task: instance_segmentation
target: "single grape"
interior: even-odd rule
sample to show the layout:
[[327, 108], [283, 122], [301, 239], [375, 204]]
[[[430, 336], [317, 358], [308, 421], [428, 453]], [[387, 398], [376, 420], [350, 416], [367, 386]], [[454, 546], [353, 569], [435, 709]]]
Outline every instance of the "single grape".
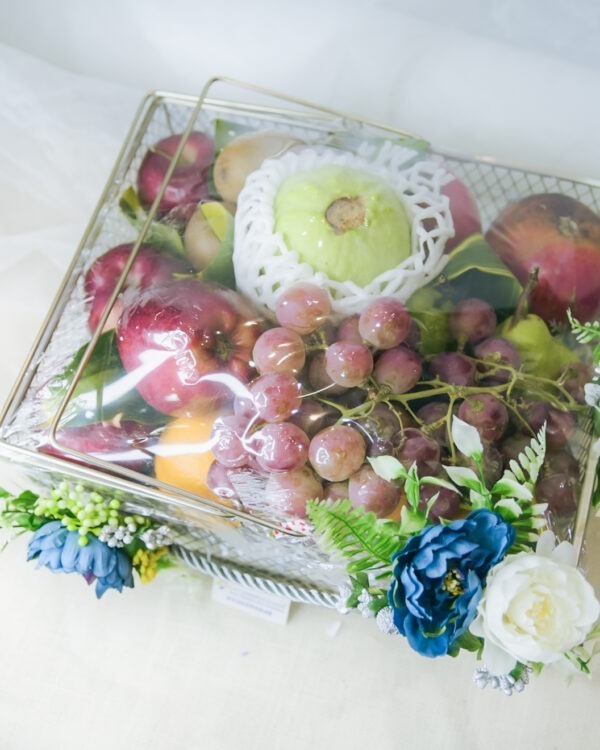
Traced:
[[279, 325], [302, 335], [308, 335], [324, 324], [331, 312], [331, 302], [326, 291], [311, 283], [298, 283], [285, 290], [279, 297], [275, 305], [275, 314]]
[[314, 354], [311, 357], [308, 369], [308, 381], [311, 387], [317, 392], [326, 391], [326, 396], [343, 394], [347, 389], [345, 387], [335, 383], [328, 374], [326, 368], [325, 355], [325, 351], [319, 351]]
[[535, 401], [524, 404], [520, 409], [520, 413], [534, 433], [538, 432], [545, 422], [546, 426], [546, 443], [549, 449], [559, 449], [564, 447], [575, 433], [577, 421], [573, 412], [560, 410], [542, 401]]
[[256, 369], [261, 374], [277, 372], [292, 375], [297, 375], [305, 365], [305, 346], [300, 336], [294, 331], [280, 327], [276, 327], [267, 330], [261, 334], [254, 345], [253, 358]]
[[475, 344], [492, 335], [497, 325], [497, 321], [495, 312], [491, 305], [482, 299], [474, 298], [468, 298], [458, 302], [450, 313], [449, 320], [449, 328], [451, 334], [461, 347], [467, 343]]
[[356, 407], [361, 406], [365, 403], [365, 388], [361, 387], [356, 387], [354, 388], [346, 389], [343, 393], [341, 397], [336, 400], [344, 405], [343, 406], [349, 409], [352, 409]]
[[263, 426], [253, 434], [251, 446], [260, 467], [267, 471], [277, 472], [297, 470], [304, 466], [308, 457], [309, 440], [306, 434], [298, 427], [291, 423], [276, 423]]
[[378, 475], [369, 464], [365, 464], [350, 477], [348, 485], [348, 497], [354, 507], [363, 506], [367, 512], [372, 512], [377, 516], [381, 518], [389, 516], [399, 504], [401, 496], [401, 489], [396, 485], [387, 481]]
[[517, 460], [519, 455], [522, 453], [531, 442], [532, 436], [521, 433], [516, 433], [504, 439], [500, 445], [500, 450], [503, 461], [504, 467], [507, 468], [511, 460]]
[[387, 439], [380, 437], [374, 437], [368, 445], [367, 450], [367, 456], [371, 458], [383, 455], [392, 455], [397, 447], [393, 440]]
[[416, 415], [423, 423], [422, 428], [424, 432], [432, 437], [441, 447], [448, 447], [449, 443], [447, 424], [449, 404], [441, 401], [432, 401], [422, 406], [417, 410]]
[[229, 473], [229, 469], [222, 464], [215, 460], [211, 464], [207, 472], [206, 481], [207, 486], [218, 496], [227, 499], [237, 499], [237, 495], [230, 478]]
[[573, 412], [560, 410], [549, 406], [546, 428], [546, 443], [548, 448], [554, 450], [563, 448], [571, 440], [575, 433], [577, 424], [576, 418]]
[[403, 342], [402, 341], [403, 345], [415, 350], [419, 349], [421, 342], [421, 329], [418, 322], [415, 318], [411, 317], [409, 329], [407, 334]]
[[267, 481], [265, 489], [265, 498], [267, 502], [276, 508], [286, 513], [302, 518], [306, 518], [306, 501], [313, 499], [321, 500], [323, 496], [323, 489], [322, 484], [312, 471], [307, 466], [301, 469], [271, 474]]
[[499, 441], [507, 428], [509, 418], [506, 406], [494, 396], [488, 393], [483, 393], [466, 398], [460, 405], [457, 413], [459, 418], [476, 428], [483, 441], [492, 442]]
[[576, 458], [566, 449], [560, 449], [556, 450], [548, 450], [546, 454], [542, 474], [547, 475], [558, 473], [566, 474], [578, 480], [580, 472], [580, 467]]
[[429, 363], [430, 372], [433, 378], [437, 378], [444, 383], [455, 385], [470, 386], [475, 384], [476, 368], [475, 363], [467, 356], [458, 352], [442, 352], [433, 356]]
[[281, 422], [290, 418], [295, 411], [300, 407], [302, 394], [302, 390], [300, 384], [293, 376], [282, 373], [269, 373], [260, 376], [250, 384], [249, 390], [259, 418], [267, 422]]
[[508, 382], [511, 375], [510, 371], [502, 366], [506, 365], [516, 370], [520, 367], [521, 363], [520, 353], [514, 344], [506, 339], [499, 337], [491, 337], [483, 340], [474, 348], [474, 354], [477, 359], [483, 360], [490, 365], [477, 364], [477, 369], [482, 375], [486, 376], [484, 382], [490, 384], [500, 384]]
[[532, 432], [537, 434], [543, 425], [548, 419], [548, 413], [549, 405], [543, 401], [532, 401], [524, 403], [520, 406], [519, 411], [520, 414], [532, 431]]
[[334, 343], [326, 349], [324, 362], [327, 375], [338, 385], [351, 388], [358, 386], [366, 380], [373, 370], [373, 358], [371, 352], [366, 346], [346, 341], [341, 341]]
[[430, 484], [423, 484], [420, 488], [420, 496], [419, 509], [425, 511], [434, 496], [438, 495], [429, 510], [428, 518], [435, 523], [439, 522], [441, 519], [448, 520], [454, 520], [458, 515], [460, 509], [461, 497], [459, 492], [446, 488]]
[[572, 363], [563, 369], [556, 380], [562, 381], [564, 389], [579, 403], [585, 403], [585, 395], [584, 388], [587, 383], [591, 382], [593, 375], [593, 368], [585, 363], [580, 362], [576, 363]]
[[309, 459], [316, 472], [324, 479], [334, 482], [343, 481], [349, 478], [363, 464], [366, 454], [365, 444], [359, 433], [353, 427], [338, 424], [324, 429], [311, 439], [309, 450]]
[[238, 394], [234, 397], [233, 406], [233, 410], [235, 415], [246, 420], [248, 424], [256, 423], [259, 418], [258, 412], [252, 394], [247, 386], [242, 386]]
[[334, 501], [342, 499], [347, 499], [349, 496], [348, 480], [343, 482], [329, 482], [324, 484], [324, 493], [323, 498], [327, 500]]
[[303, 398], [300, 405], [299, 409], [290, 417], [289, 421], [301, 428], [309, 437], [313, 436], [319, 431], [333, 422], [337, 420], [337, 413], [331, 408], [322, 404], [317, 400], [309, 398]]
[[579, 489], [578, 480], [568, 473], [559, 472], [555, 473], [544, 474], [538, 481], [536, 485], [536, 501], [548, 503], [548, 512], [561, 518], [568, 517], [574, 514], [577, 509]]
[[378, 349], [389, 349], [397, 346], [404, 341], [410, 331], [411, 318], [405, 305], [399, 300], [393, 297], [386, 296], [377, 298], [368, 304], [359, 317], [359, 333], [364, 340]]
[[379, 385], [384, 385], [390, 388], [393, 394], [402, 394], [411, 390], [419, 380], [422, 374], [422, 359], [415, 351], [404, 346], [399, 346], [382, 352], [377, 359], [373, 373], [375, 379]]
[[337, 329], [336, 336], [336, 341], [346, 341], [357, 344], [363, 344], [364, 342], [359, 331], [359, 316], [356, 314], [344, 319]]
[[418, 476], [436, 476], [441, 470], [441, 452], [440, 447], [434, 439], [417, 428], [408, 428], [403, 431], [395, 456], [406, 469], [410, 468], [416, 461]]
[[368, 448], [368, 455], [371, 457], [393, 453], [399, 442], [401, 432], [405, 427], [414, 426], [414, 422], [410, 416], [399, 407], [391, 408], [387, 403], [377, 403], [366, 417], [352, 419], [349, 423], [355, 426], [367, 440]]
[[220, 464], [228, 468], [238, 468], [247, 464], [248, 460], [248, 454], [245, 445], [248, 427], [248, 422], [244, 417], [232, 415], [217, 418], [213, 424], [211, 439], [211, 446], [214, 457]]

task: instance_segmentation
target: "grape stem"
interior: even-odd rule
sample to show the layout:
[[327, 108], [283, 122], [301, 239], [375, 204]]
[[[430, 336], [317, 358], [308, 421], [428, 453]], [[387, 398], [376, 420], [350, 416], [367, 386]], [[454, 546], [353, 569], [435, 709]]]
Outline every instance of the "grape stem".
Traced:
[[[486, 368], [480, 377], [488, 377], [499, 371], [509, 374], [508, 382], [494, 385], [458, 385], [445, 383], [437, 378], [433, 380], [421, 381], [415, 389], [403, 394], [391, 393], [389, 387], [379, 385], [373, 378], [369, 378], [362, 386], [365, 392], [365, 401], [350, 409], [334, 401], [312, 393], [321, 403], [339, 411], [341, 421], [367, 418], [378, 403], [385, 403], [397, 416], [402, 430], [402, 421], [397, 410], [398, 405], [402, 406], [423, 431], [430, 433], [444, 424], [448, 437], [451, 462], [456, 462], [456, 451], [451, 437], [452, 417], [456, 401], [483, 394], [492, 394], [511, 411], [523, 426], [533, 435], [535, 434], [520, 412], [518, 406], [519, 394], [524, 395], [530, 400], [532, 396], [537, 396], [546, 401], [552, 406], [563, 411], [579, 411], [582, 407], [566, 389], [561, 382], [524, 372], [505, 363], [497, 364], [488, 361], [473, 358], [473, 362]], [[426, 425], [411, 406], [411, 402], [444, 396], [449, 400], [446, 416]]]

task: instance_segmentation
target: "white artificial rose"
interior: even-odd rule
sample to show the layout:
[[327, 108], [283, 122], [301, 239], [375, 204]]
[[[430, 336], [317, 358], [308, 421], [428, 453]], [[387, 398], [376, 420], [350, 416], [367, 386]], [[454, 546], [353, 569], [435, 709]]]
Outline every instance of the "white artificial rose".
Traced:
[[484, 638], [483, 660], [491, 674], [504, 674], [510, 671], [517, 662], [536, 662], [546, 664], [559, 660], [563, 654], [583, 642], [598, 618], [600, 607], [592, 587], [575, 566], [571, 546], [564, 542], [552, 551], [548, 547], [547, 538], [545, 533], [536, 553], [521, 553], [508, 556], [490, 571], [482, 598], [478, 607], [478, 615], [470, 628], [473, 633]]

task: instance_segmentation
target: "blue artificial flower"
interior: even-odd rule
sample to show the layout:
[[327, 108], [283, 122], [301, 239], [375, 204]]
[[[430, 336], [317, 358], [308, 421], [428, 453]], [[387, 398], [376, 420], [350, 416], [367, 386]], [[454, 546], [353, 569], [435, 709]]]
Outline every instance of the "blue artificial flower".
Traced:
[[96, 594], [99, 599], [109, 587], [121, 591], [124, 586], [133, 587], [132, 565], [128, 556], [123, 550], [110, 547], [91, 534], [86, 546], [79, 545], [80, 535], [75, 531], [68, 531], [60, 521], [51, 521], [39, 528], [33, 535], [29, 542], [27, 560], [38, 558], [38, 567], [45, 566], [54, 572], [81, 573], [89, 583], [96, 578]]
[[478, 509], [465, 518], [445, 525], [430, 526], [409, 540], [403, 549], [393, 556], [393, 579], [388, 595], [396, 627], [408, 640], [411, 647], [424, 656], [433, 657], [445, 655], [456, 638], [466, 631], [475, 616], [489, 570], [504, 557], [515, 538], [515, 529], [497, 514], [486, 509]]

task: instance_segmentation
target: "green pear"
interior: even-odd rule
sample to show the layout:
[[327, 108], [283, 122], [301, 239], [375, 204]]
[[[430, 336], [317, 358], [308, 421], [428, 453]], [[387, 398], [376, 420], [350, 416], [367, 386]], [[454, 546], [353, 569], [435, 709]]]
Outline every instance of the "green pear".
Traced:
[[579, 361], [578, 356], [564, 344], [553, 336], [542, 318], [534, 314], [528, 314], [513, 324], [514, 317], [510, 317], [499, 326], [498, 334], [513, 343], [520, 353], [523, 372], [553, 380], [565, 366], [571, 363]]

